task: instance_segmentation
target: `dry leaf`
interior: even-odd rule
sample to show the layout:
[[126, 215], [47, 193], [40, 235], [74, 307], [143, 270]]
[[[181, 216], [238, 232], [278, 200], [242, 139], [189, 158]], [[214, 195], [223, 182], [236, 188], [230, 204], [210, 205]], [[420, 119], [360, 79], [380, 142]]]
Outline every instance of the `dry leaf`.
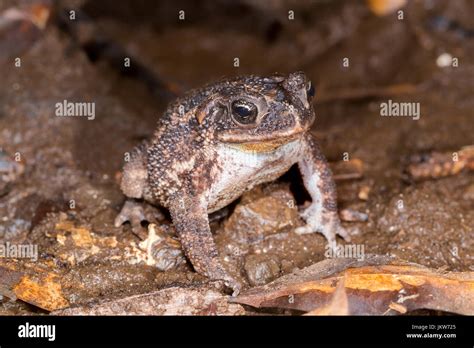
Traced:
[[404, 311], [401, 306], [408, 311], [424, 308], [468, 315], [474, 315], [474, 272], [452, 272], [444, 273], [419, 265], [393, 261], [388, 262], [387, 258], [382, 256], [371, 256], [362, 261], [351, 259], [328, 259], [289, 275], [280, 278], [275, 281], [264, 286], [251, 289], [235, 299], [236, 302], [256, 307], [272, 307], [292, 309], [315, 313], [324, 312], [324, 308], [330, 307], [338, 282], [344, 278], [344, 288], [348, 301], [348, 314], [358, 315], [371, 314], [378, 315], [387, 314], [394, 315]]
[[421, 154], [415, 155], [410, 158], [410, 163], [405, 170], [412, 180], [435, 179], [458, 174], [464, 170], [474, 170], [474, 145], [470, 146], [466, 146], [455, 152], [433, 152], [426, 154]]
[[18, 299], [48, 311], [58, 310], [70, 306], [62, 292], [62, 287], [58, 275], [43, 270], [38, 267], [35, 271], [35, 276], [25, 274], [9, 267], [0, 266], [0, 284], [2, 284], [0, 292], [11, 299]]
[[368, 5], [372, 12], [378, 16], [383, 16], [394, 12], [399, 9], [403, 8], [406, 4], [408, 0], [368, 0]]
[[345, 279], [341, 279], [338, 283], [331, 300], [328, 304], [322, 307], [316, 309], [307, 313], [306, 315], [349, 315], [349, 304], [347, 294], [345, 290]]
[[176, 287], [163, 289], [150, 293], [132, 296], [81, 307], [69, 308], [52, 313], [54, 315], [242, 315], [246, 313], [243, 307], [237, 304], [231, 304], [226, 300], [226, 296], [214, 289], [204, 287], [191, 289]]

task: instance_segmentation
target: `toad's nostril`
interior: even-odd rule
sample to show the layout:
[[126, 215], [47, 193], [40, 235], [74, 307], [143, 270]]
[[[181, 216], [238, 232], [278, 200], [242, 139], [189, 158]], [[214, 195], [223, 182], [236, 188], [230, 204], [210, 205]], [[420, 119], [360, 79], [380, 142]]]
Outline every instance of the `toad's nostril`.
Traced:
[[[307, 108], [311, 107], [309, 102], [311, 98], [308, 94], [309, 91], [308, 88], [310, 85], [309, 81], [303, 72], [296, 72], [295, 73], [291, 73], [288, 77], [282, 84], [284, 88], [288, 93], [288, 94], [292, 96], [293, 101], [297, 106], [301, 101], [302, 107]], [[298, 101], [294, 99], [295, 95], [297, 97]]]

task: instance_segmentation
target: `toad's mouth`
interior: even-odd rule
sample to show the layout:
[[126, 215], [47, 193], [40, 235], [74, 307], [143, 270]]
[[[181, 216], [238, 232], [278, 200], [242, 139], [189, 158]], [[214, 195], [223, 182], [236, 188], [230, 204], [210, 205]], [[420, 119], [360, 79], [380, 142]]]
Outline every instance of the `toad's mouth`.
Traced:
[[291, 134], [280, 134], [276, 138], [274, 134], [270, 136], [255, 137], [250, 139], [248, 137], [226, 137], [221, 139], [227, 146], [241, 150], [241, 151], [259, 153], [270, 152], [274, 151], [280, 147], [287, 144], [292, 142], [300, 138], [305, 132], [305, 130], [302, 130], [298, 132], [291, 132]]

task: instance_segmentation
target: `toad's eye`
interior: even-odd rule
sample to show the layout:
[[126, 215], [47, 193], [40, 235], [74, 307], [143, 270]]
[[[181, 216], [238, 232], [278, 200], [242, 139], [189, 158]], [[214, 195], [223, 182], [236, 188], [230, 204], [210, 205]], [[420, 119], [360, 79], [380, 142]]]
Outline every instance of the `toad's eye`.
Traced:
[[310, 82], [309, 81], [307, 88], [307, 96], [310, 101], [314, 96], [315, 94], [315, 89], [313, 84]]
[[235, 121], [241, 124], [247, 125], [255, 122], [257, 115], [258, 111], [256, 105], [244, 100], [237, 100], [232, 103], [232, 115]]

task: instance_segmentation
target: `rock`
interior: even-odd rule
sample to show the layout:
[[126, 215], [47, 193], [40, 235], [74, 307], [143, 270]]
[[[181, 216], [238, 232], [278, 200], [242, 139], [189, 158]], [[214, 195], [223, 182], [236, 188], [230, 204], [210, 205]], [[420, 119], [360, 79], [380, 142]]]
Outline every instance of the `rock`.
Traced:
[[156, 267], [161, 271], [166, 271], [178, 268], [181, 265], [187, 263], [183, 253], [181, 245], [178, 240], [172, 238], [167, 232], [164, 226], [157, 226], [154, 224], [149, 224], [148, 229], [148, 238], [140, 243], [139, 245], [142, 250], [146, 250], [147, 254], [147, 264]]
[[470, 185], [466, 187], [465, 192], [463, 194], [463, 198], [466, 200], [474, 200], [474, 184], [470, 184]]
[[245, 259], [245, 263], [244, 268], [250, 285], [254, 286], [258, 286], [263, 285], [269, 282], [278, 277], [280, 273], [281, 265], [279, 259], [275, 255], [267, 254], [250, 254]]
[[242, 198], [242, 202], [236, 207], [233, 213], [226, 222], [224, 228], [224, 232], [230, 236], [232, 240], [245, 244], [257, 242], [263, 240], [266, 236], [292, 230], [298, 224], [298, 213], [296, 203], [288, 187], [282, 185], [276, 189], [268, 187], [259, 191], [254, 190]]
[[344, 209], [342, 209], [339, 213], [339, 215], [342, 221], [351, 222], [364, 222], [368, 220], [368, 215], [365, 213], [348, 208]]

